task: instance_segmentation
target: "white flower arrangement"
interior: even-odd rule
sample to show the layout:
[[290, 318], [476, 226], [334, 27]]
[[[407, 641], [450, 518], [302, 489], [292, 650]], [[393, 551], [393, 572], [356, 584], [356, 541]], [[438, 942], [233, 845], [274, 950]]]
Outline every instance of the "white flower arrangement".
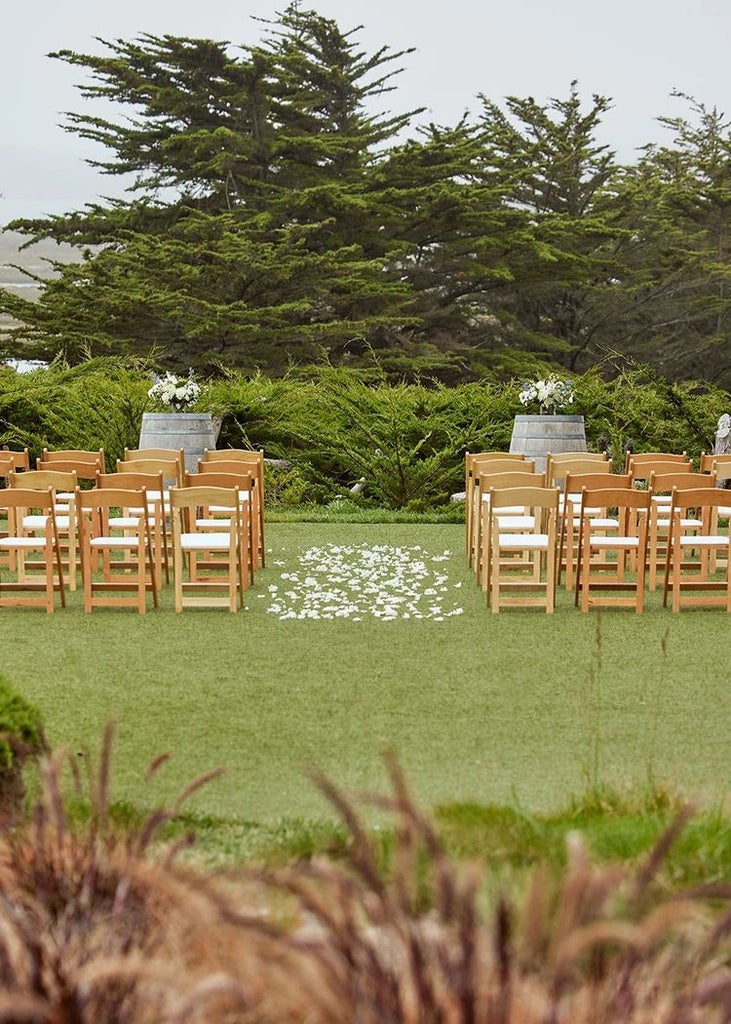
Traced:
[[194, 380], [192, 368], [190, 369], [187, 377], [179, 377], [167, 371], [163, 376], [155, 376], [153, 384], [148, 391], [147, 396], [159, 404], [175, 412], [184, 412], [197, 402], [202, 393], [201, 385]]
[[571, 380], [561, 380], [555, 375], [550, 375], [546, 378], [524, 383], [518, 397], [522, 405], [527, 406], [534, 402], [538, 402], [541, 415], [547, 412], [555, 413], [559, 410], [565, 408], [573, 403], [574, 394]]

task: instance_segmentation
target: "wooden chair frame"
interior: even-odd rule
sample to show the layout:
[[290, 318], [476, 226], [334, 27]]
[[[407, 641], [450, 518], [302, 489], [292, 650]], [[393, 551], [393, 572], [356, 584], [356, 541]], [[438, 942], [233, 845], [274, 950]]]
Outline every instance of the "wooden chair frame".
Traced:
[[[5, 487], [9, 487], [9, 477], [11, 473], [30, 469], [30, 460], [28, 448], [18, 451], [14, 451], [5, 448], [0, 450], [0, 480]], [[0, 564], [8, 567], [11, 571], [15, 571], [17, 564], [16, 552], [11, 549], [0, 552]], [[7, 506], [4, 506], [0, 497], [0, 515], [7, 519], [8, 513]], [[6, 528], [0, 532], [0, 538], [8, 536], [8, 532]]]
[[[709, 475], [698, 472], [653, 472], [650, 477], [648, 488], [651, 495], [648, 537], [648, 587], [652, 592], [662, 585], [670, 526], [670, 506], [673, 489], [689, 489], [715, 486], [715, 472]], [[703, 526], [701, 519], [686, 517], [682, 523], [686, 532], [700, 531]], [[707, 572], [709, 564], [708, 558], [704, 557], [704, 564]]]
[[627, 451], [625, 454], [625, 460], [624, 473], [633, 472], [633, 466], [638, 467], [638, 472], [632, 474], [637, 478], [648, 479], [649, 477], [640, 476], [639, 467], [657, 462], [662, 464], [669, 463], [679, 463], [681, 464], [690, 462], [686, 452], [679, 453], [659, 452], [646, 452], [638, 453]]
[[[731, 614], [731, 576], [728, 571], [731, 560], [731, 535], [714, 532], [714, 514], [727, 498], [722, 489], [712, 488], [674, 489], [671, 500], [669, 541], [667, 549], [663, 593], [663, 605], [667, 608], [668, 598], [672, 594], [672, 609], [676, 614], [684, 607], [721, 607]], [[711, 578], [708, 571], [708, 556], [711, 551], [724, 554], [726, 580], [721, 581]], [[688, 535], [683, 524], [690, 511], [703, 522], [700, 532]], [[686, 559], [686, 548], [700, 549], [701, 555], [695, 566]]]
[[[142, 490], [123, 487], [86, 490], [77, 489], [76, 501], [82, 557], [82, 571], [85, 613], [90, 614], [95, 607], [133, 607], [142, 615], [147, 611], [146, 593], [152, 593], [154, 607], [158, 608], [158, 596], [146, 492]], [[105, 558], [102, 580], [95, 578], [97, 552], [109, 554], [116, 551], [123, 554], [119, 560], [109, 557]], [[114, 524], [120, 510], [138, 508], [143, 513], [121, 526]]]
[[0, 449], [0, 477], [8, 478], [10, 472], [28, 470], [30, 467], [30, 459], [28, 447], [20, 451], [15, 451], [8, 449]]
[[255, 531], [257, 535], [258, 559], [262, 568], [266, 566], [265, 521], [265, 462], [263, 450], [233, 449], [205, 449], [203, 460], [199, 461], [198, 468], [199, 472], [207, 470], [201, 468], [201, 463], [205, 464], [218, 462], [231, 463], [238, 463], [255, 466], [257, 483], [256, 508], [257, 521], [255, 525]]
[[[650, 497], [649, 491], [638, 491], [631, 488], [608, 487], [603, 489], [583, 489], [580, 514], [578, 554], [575, 588], [575, 604], [585, 613], [593, 607], [634, 607], [636, 613], [643, 613], [644, 603], [648, 520]], [[603, 526], [600, 532], [593, 534], [590, 508], [617, 509], [618, 529], [616, 534], [610, 535]], [[628, 555], [633, 552], [637, 555], [637, 571], [635, 580], [627, 580], [626, 573]], [[597, 562], [591, 558], [595, 551], [615, 551], [616, 564], [609, 561]], [[614, 591], [632, 591], [634, 596], [611, 596]]]
[[39, 461], [48, 462], [73, 462], [91, 464], [96, 463], [100, 463], [103, 469], [105, 462], [105, 453], [103, 448], [96, 450], [62, 449], [49, 449], [44, 447]]
[[182, 481], [182, 476], [186, 470], [185, 455], [184, 449], [158, 448], [149, 448], [133, 449], [125, 447], [122, 462], [128, 462], [133, 461], [137, 462], [155, 459], [172, 460], [176, 460], [179, 466], [178, 481]]
[[466, 532], [465, 537], [467, 558], [471, 566], [473, 561], [473, 550], [472, 527], [474, 512], [474, 501], [475, 469], [476, 463], [488, 461], [497, 462], [502, 460], [525, 461], [525, 455], [502, 452], [481, 452], [477, 453], [465, 452], [465, 518]]
[[[132, 471], [123, 473], [97, 473], [96, 486], [103, 489], [114, 488], [128, 490], [144, 490], [147, 500], [147, 513], [153, 552], [153, 560], [156, 585], [159, 591], [163, 583], [170, 584], [170, 570], [169, 566], [171, 546], [168, 528], [168, 501], [164, 486], [162, 473], [137, 473]], [[145, 510], [139, 507], [120, 508], [120, 515], [109, 519], [109, 526], [114, 528], [135, 530], [139, 518], [143, 515]], [[105, 573], [109, 572], [108, 559], [108, 552], [103, 552]]]
[[[597, 488], [605, 490], [608, 486], [627, 488], [632, 486], [632, 474], [611, 474], [611, 461], [607, 460], [600, 471], [598, 463], [594, 463], [593, 472], [567, 473], [564, 482], [562, 495], [559, 503], [560, 529], [557, 573], [559, 585], [565, 571], [565, 590], [574, 591], [576, 579], [575, 572], [578, 559], [578, 539], [581, 511], [582, 492], [585, 487], [589, 491]], [[589, 505], [586, 512], [592, 516], [594, 529], [609, 531], [618, 527], [618, 519], [609, 516], [607, 510], [598, 506]], [[599, 559], [605, 560], [607, 552], [599, 552]]]
[[[557, 542], [557, 526], [559, 495], [557, 489], [526, 484], [513, 487], [489, 488], [489, 542], [485, 557], [486, 597], [493, 613], [498, 613], [501, 607], [544, 607], [547, 613], [553, 613], [555, 606]], [[511, 517], [501, 514], [506, 508], [523, 507], [533, 522], [532, 529], [510, 530]], [[504, 551], [514, 555], [519, 551], [524, 557], [503, 560]]]
[[[46, 491], [50, 486], [54, 496], [54, 508], [57, 531], [60, 539], [62, 559], [65, 559], [69, 588], [73, 593], [77, 588], [77, 573], [79, 565], [79, 555], [78, 532], [75, 505], [75, 494], [78, 484], [77, 473], [73, 470], [49, 470], [43, 469], [11, 473], [8, 479], [10, 488], [19, 488]], [[21, 526], [27, 536], [32, 531], [43, 531], [46, 526], [42, 515], [25, 516], [25, 521]], [[20, 563], [17, 569], [22, 576], [23, 568]]]
[[[536, 476], [535, 462], [522, 457], [516, 458], [475, 460], [472, 467], [472, 478], [470, 503], [472, 508], [469, 559], [470, 564], [476, 573], [479, 582], [482, 560], [484, 518], [483, 507], [488, 498], [489, 478], [492, 474], [515, 474]], [[545, 475], [541, 473], [541, 482], [545, 484]]]
[[[8, 489], [4, 499], [10, 512], [8, 536], [0, 538], [0, 550], [14, 552], [17, 571], [15, 580], [0, 580], [0, 606], [44, 607], [47, 613], [53, 613], [55, 605], [54, 594], [58, 590], [62, 607], [66, 607], [66, 599], [59, 538], [55, 512], [55, 497], [51, 487], [45, 490], [14, 487]], [[21, 524], [30, 512], [43, 517], [44, 523], [42, 531], [28, 535]], [[43, 554], [42, 562], [27, 564], [25, 555], [33, 552]], [[44, 574], [43, 579], [33, 578], [33, 569], [43, 566]], [[40, 589], [43, 593], [41, 597], [30, 597], [31, 593]]]
[[[254, 583], [254, 573], [258, 563], [259, 544], [257, 511], [258, 497], [258, 481], [247, 469], [245, 463], [229, 463], [223, 462], [209, 462], [206, 470], [199, 461], [200, 473], [186, 473], [184, 479], [184, 487], [201, 486], [228, 488], [238, 488], [240, 501], [239, 510], [242, 526], [247, 538], [246, 573], [243, 580], [244, 588], [250, 583]], [[199, 530], [220, 530], [226, 523], [228, 509], [216, 506], [203, 509], [195, 524]], [[190, 570], [193, 575], [199, 569], [204, 570], [210, 567], [201, 553], [195, 561], [191, 561]], [[217, 471], [215, 467], [220, 466], [233, 468]]]
[[[188, 487], [172, 488], [170, 492], [173, 542], [175, 611], [181, 613], [185, 607], [226, 607], [233, 614], [243, 605], [243, 598], [248, 542], [240, 511], [241, 502], [239, 489], [201, 485]], [[197, 529], [201, 509], [216, 506], [230, 510], [225, 526], [216, 531]], [[223, 576], [210, 573], [204, 577], [193, 567], [198, 553], [204, 552], [207, 560], [212, 550], [219, 555], [218, 567]], [[188, 581], [184, 580], [185, 560], [190, 564]], [[226, 592], [226, 597], [217, 596], [222, 589]]]
[[585, 473], [597, 471], [593, 467], [598, 463], [602, 465], [613, 462], [605, 453], [580, 452], [548, 453], [546, 457], [546, 478], [548, 486], [557, 486], [562, 488], [566, 472]]

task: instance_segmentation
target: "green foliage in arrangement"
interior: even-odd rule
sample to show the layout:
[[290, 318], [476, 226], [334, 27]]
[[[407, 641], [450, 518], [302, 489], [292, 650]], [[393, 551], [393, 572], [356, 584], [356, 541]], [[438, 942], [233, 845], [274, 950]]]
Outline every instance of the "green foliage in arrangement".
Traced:
[[[272, 462], [267, 468], [267, 495], [270, 511], [324, 507], [333, 502], [348, 503], [340, 512], [387, 509], [422, 515], [449, 508], [451, 495], [462, 490], [465, 451], [509, 450], [514, 415], [525, 412], [518, 399], [520, 378], [501, 385], [490, 380], [449, 387], [432, 380], [389, 382], [380, 368], [365, 372], [322, 366], [307, 375], [293, 372], [279, 379], [221, 369], [207, 381], [199, 405], [223, 417], [218, 446], [261, 448]], [[35, 457], [43, 447], [104, 449], [110, 469], [126, 447], [137, 447], [142, 411], [149, 405], [150, 367], [107, 357], [89, 360], [72, 367], [60, 363], [26, 374], [0, 369], [0, 444], [28, 448]], [[670, 384], [648, 367], [622, 363], [606, 378], [598, 369], [573, 379], [575, 398], [571, 411], [584, 415], [589, 449], [608, 446], [617, 466], [622, 465], [627, 444], [636, 450], [687, 451], [692, 458], [712, 448], [718, 417], [731, 408], [730, 393], [706, 383]]]

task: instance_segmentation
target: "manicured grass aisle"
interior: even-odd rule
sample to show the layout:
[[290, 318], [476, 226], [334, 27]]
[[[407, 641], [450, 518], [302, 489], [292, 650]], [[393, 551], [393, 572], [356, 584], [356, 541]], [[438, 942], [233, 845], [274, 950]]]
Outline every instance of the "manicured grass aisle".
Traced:
[[[223, 764], [227, 774], [195, 796], [191, 806], [210, 815], [262, 820], [330, 814], [305, 774], [308, 766], [318, 766], [345, 788], [385, 788], [381, 750], [396, 748], [417, 796], [426, 806], [453, 801], [499, 802], [535, 811], [557, 807], [591, 783], [643, 787], [650, 777], [702, 798], [716, 799], [728, 792], [731, 770], [731, 702], [724, 649], [730, 621], [724, 612], [701, 611], [672, 616], [652, 594], [645, 616], [621, 610], [581, 616], [563, 591], [555, 615], [525, 609], [491, 616], [465, 564], [462, 527], [447, 525], [279, 524], [268, 526], [269, 563], [248, 595], [248, 611], [236, 617], [215, 610], [173, 614], [168, 593], [161, 611], [141, 617], [125, 611], [97, 611], [85, 617], [78, 594], [67, 611], [51, 615], [5, 608], [0, 616], [3, 672], [42, 709], [51, 740], [81, 753], [98, 747], [104, 723], [112, 716], [119, 725], [112, 791], [117, 797], [144, 804], [176, 794], [193, 776]], [[300, 611], [305, 578], [313, 588], [317, 559], [303, 568], [298, 559], [305, 550], [342, 545], [352, 552], [336, 555], [339, 566], [354, 558], [364, 573], [357, 586], [367, 587], [368, 570], [359, 551], [381, 544], [410, 549], [403, 568], [423, 618], [388, 617], [409, 604], [385, 601], [381, 620], [359, 612], [353, 590], [350, 617], [282, 618]], [[173, 757], [152, 786], [141, 781], [147, 763], [162, 751]], [[429, 579], [412, 580], [408, 562], [422, 560]]]

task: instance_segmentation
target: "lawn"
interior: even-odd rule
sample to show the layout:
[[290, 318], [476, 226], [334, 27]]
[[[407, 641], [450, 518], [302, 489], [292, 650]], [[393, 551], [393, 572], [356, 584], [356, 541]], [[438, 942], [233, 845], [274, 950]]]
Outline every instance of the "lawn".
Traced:
[[[195, 795], [190, 805], [201, 814], [262, 823], [331, 815], [306, 773], [316, 766], [346, 789], [384, 789], [383, 749], [395, 748], [417, 797], [426, 806], [456, 802], [497, 803], [532, 812], [556, 809], [590, 784], [636, 789], [658, 782], [713, 804], [728, 793], [731, 770], [731, 701], [725, 656], [728, 616], [717, 610], [686, 611], [675, 617], [651, 594], [644, 616], [620, 609], [582, 616], [563, 591], [553, 617], [532, 609], [490, 615], [466, 565], [460, 525], [273, 523], [267, 528], [268, 564], [248, 593], [245, 613], [192, 610], [176, 616], [167, 592], [161, 609], [143, 616], [124, 610], [99, 610], [85, 617], [78, 593], [66, 611], [50, 615], [23, 609], [4, 609], [0, 618], [4, 674], [41, 708], [51, 742], [67, 744], [81, 760], [98, 747], [105, 722], [114, 718], [118, 727], [112, 790], [117, 798], [144, 805], [176, 794], [191, 778], [222, 764], [226, 773]], [[147, 762], [163, 751], [173, 756], [151, 784], [142, 780]]]

